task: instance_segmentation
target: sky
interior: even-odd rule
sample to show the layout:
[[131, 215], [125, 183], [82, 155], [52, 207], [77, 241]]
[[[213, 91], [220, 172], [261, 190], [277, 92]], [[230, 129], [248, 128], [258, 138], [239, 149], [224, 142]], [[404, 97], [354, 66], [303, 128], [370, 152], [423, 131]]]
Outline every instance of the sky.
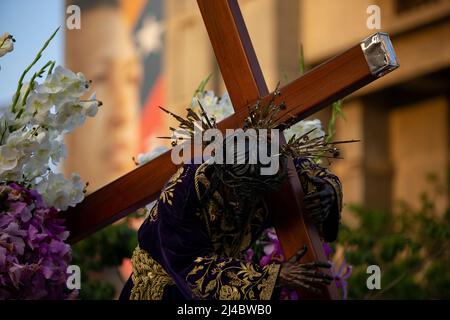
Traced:
[[33, 60], [40, 49], [57, 27], [61, 26], [62, 28], [44, 52], [42, 57], [35, 68], [30, 71], [26, 79], [29, 79], [35, 71], [41, 67], [49, 60], [56, 60], [56, 65], [60, 64], [63, 65], [64, 49], [64, 37], [65, 9], [64, 0], [0, 0], [0, 33], [8, 32], [13, 35], [16, 40], [14, 50], [0, 58], [0, 105], [4, 106], [9, 104], [16, 89], [18, 80], [22, 72]]

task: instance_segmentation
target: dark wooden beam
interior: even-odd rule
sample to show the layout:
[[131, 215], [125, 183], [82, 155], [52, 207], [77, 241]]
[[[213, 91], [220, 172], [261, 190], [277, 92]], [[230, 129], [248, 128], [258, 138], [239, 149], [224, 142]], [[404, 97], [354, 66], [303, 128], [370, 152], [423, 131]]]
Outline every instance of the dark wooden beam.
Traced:
[[[199, 7], [227, 89], [234, 107], [234, 112], [246, 116], [248, 112], [248, 104], [269, 95], [269, 92], [244, 22], [237, 0], [198, 0]], [[289, 177], [279, 192], [271, 194], [267, 202], [269, 212], [274, 219], [274, 225], [284, 253], [288, 258], [295, 254], [298, 249], [305, 244], [309, 248], [308, 255], [304, 257], [305, 262], [325, 260], [321, 240], [315, 227], [304, 220], [302, 204], [303, 192], [292, 159], [288, 159], [287, 167], [290, 172]], [[310, 292], [299, 291], [299, 297], [334, 299], [338, 298], [336, 287], [334, 283], [325, 289], [322, 295], [311, 296]], [[221, 125], [221, 129], [236, 128], [235, 124], [230, 126]], [[280, 137], [280, 145], [285, 143], [284, 137]]]
[[[231, 98], [235, 113], [247, 115], [248, 111], [248, 104], [269, 95], [269, 92], [244, 22], [237, 0], [197, 0], [198, 4], [226, 86]], [[310, 261], [325, 260], [319, 235], [315, 227], [304, 221], [302, 207], [303, 192], [292, 160], [288, 158], [289, 178], [279, 191], [271, 194], [267, 202], [269, 212], [273, 218], [276, 230], [285, 256], [290, 257], [304, 244], [308, 246], [309, 250], [308, 255], [303, 259]], [[324, 290], [324, 294], [317, 296], [311, 296], [309, 292], [299, 291], [300, 298], [315, 297], [329, 299], [338, 297], [336, 288], [333, 284]], [[231, 123], [231, 127], [221, 125], [222, 130], [237, 127]], [[280, 137], [280, 145], [285, 143], [284, 137]]]
[[66, 219], [66, 224], [70, 234], [69, 242], [74, 243], [105, 227], [144, 206], [156, 198], [163, 186], [171, 176], [176, 171], [177, 167], [172, 163], [169, 150], [154, 160], [144, 165], [139, 167], [89, 195], [79, 204], [75, 207], [70, 209], [62, 214], [62, 217]]
[[235, 108], [244, 109], [250, 102], [267, 95], [269, 93], [266, 84], [243, 18], [237, 0], [219, 0], [215, 1], [203, 0], [197, 0], [198, 4], [223, 78], [234, 107]]
[[[176, 166], [170, 161], [170, 151], [161, 156], [123, 176], [86, 197], [82, 203], [62, 214], [67, 220], [67, 225], [71, 233], [71, 241], [75, 242], [117, 220], [148, 202], [156, 198], [164, 184], [176, 170]], [[286, 102], [287, 106], [284, 117], [287, 120], [293, 118], [303, 118], [326, 106], [331, 102], [342, 98], [377, 78], [370, 72], [362, 50], [358, 45], [308, 72], [304, 76], [281, 88], [281, 99]], [[227, 118], [219, 123], [219, 127], [222, 131], [227, 128], [241, 128], [247, 113], [246, 108], [235, 110], [234, 115]], [[249, 105], [255, 102], [251, 101]]]

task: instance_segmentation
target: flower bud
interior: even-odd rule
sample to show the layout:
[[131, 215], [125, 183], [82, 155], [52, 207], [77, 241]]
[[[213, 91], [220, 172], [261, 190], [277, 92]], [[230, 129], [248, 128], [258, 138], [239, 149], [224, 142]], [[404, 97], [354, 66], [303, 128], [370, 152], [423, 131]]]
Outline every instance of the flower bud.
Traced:
[[15, 42], [13, 36], [8, 33], [2, 33], [4, 34], [0, 36], [0, 57], [4, 56], [7, 53], [12, 51], [14, 47], [13, 43]]

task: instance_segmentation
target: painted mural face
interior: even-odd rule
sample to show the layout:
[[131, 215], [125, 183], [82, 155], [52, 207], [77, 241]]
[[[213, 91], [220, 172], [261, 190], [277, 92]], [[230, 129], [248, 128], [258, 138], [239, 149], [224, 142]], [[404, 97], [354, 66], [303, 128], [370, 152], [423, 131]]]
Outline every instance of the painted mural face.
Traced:
[[81, 29], [78, 34], [69, 34], [73, 31], [68, 31], [67, 51], [68, 63], [73, 69], [82, 71], [88, 79], [93, 80], [93, 87], [97, 94], [97, 98], [104, 103], [95, 121], [90, 121], [82, 128], [75, 132], [68, 142], [72, 160], [68, 165], [73, 170], [79, 171], [82, 177], [90, 177], [90, 192], [133, 169], [135, 165], [132, 159], [137, 153], [138, 135], [139, 93], [141, 78], [141, 65], [131, 35], [124, 22], [120, 10], [116, 8], [100, 7], [83, 13]]

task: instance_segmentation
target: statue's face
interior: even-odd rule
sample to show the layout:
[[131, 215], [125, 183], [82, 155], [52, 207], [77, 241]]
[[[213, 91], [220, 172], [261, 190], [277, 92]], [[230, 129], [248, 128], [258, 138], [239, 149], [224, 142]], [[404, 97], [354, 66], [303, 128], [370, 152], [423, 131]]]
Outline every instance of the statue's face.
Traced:
[[69, 155], [78, 159], [71, 169], [79, 171], [83, 178], [91, 182], [91, 191], [107, 183], [129, 171], [135, 167], [132, 157], [137, 154], [138, 133], [139, 95], [141, 73], [141, 68], [132, 39], [123, 22], [119, 10], [112, 8], [98, 8], [83, 13], [81, 31], [67, 31], [81, 33], [72, 35], [77, 41], [68, 41], [68, 49], [77, 52], [76, 56], [69, 52], [70, 67], [84, 73], [87, 79], [93, 80], [92, 88], [97, 92], [97, 98], [104, 103], [97, 116], [89, 120], [86, 125], [76, 131], [74, 139], [76, 154]]

